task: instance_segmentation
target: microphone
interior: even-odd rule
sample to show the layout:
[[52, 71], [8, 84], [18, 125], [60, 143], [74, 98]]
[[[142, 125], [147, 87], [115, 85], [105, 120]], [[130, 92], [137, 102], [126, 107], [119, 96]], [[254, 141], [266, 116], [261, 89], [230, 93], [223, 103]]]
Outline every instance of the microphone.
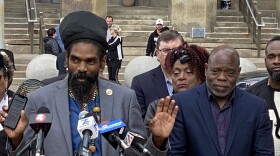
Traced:
[[129, 146], [126, 145], [123, 140], [121, 140], [118, 133], [119, 133], [120, 129], [126, 126], [121, 120], [117, 119], [118, 120], [115, 120], [108, 122], [104, 124], [99, 125], [99, 128], [100, 132], [111, 145], [116, 149], [117, 149], [118, 145], [124, 150], [128, 148]]
[[83, 140], [82, 141], [82, 145], [80, 149], [79, 154], [80, 156], [89, 155], [87, 156], [91, 155], [91, 151], [89, 149], [89, 143], [90, 139], [91, 139], [95, 140], [98, 136], [98, 126], [96, 122], [97, 120], [97, 116], [92, 113], [87, 113], [86, 111], [82, 111], [81, 113], [80, 111], [79, 117], [77, 129], [80, 135]]
[[33, 130], [34, 130], [37, 135], [36, 142], [36, 156], [44, 155], [44, 146], [43, 148], [44, 138], [46, 137], [49, 130], [51, 126], [52, 121], [52, 117], [50, 114], [50, 113], [49, 109], [45, 107], [40, 107], [42, 108], [39, 108], [36, 114], [34, 114], [30, 115], [29, 122], [29, 124]]
[[121, 139], [123, 139], [126, 144], [134, 148], [139, 152], [144, 154], [148, 156], [152, 156], [152, 154], [149, 150], [145, 148], [144, 144], [146, 143], [146, 139], [140, 135], [136, 133], [132, 132], [127, 128], [126, 128], [124, 129], [122, 130], [124, 131], [120, 131], [120, 135]]

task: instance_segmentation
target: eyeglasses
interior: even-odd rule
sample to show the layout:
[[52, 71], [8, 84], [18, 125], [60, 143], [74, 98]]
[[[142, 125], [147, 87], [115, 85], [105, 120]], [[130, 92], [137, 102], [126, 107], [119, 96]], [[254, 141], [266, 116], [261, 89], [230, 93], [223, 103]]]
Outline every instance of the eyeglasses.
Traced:
[[174, 62], [179, 58], [181, 64], [183, 64], [189, 62], [191, 59], [189, 51], [185, 50], [177, 50], [176, 52], [175, 50], [175, 55], [174, 60], [175, 58]]
[[161, 52], [162, 52], [163, 55], [167, 55], [168, 53], [173, 51], [175, 49], [162, 48], [164, 49], [157, 49]]

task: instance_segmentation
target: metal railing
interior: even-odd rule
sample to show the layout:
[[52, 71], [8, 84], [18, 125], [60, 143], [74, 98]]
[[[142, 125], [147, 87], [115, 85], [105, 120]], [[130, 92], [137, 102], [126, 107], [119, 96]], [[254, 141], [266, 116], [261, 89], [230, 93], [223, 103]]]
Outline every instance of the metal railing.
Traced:
[[261, 47], [261, 27], [264, 27], [265, 25], [261, 16], [262, 13], [258, 11], [257, 5], [257, 1], [240, 0], [240, 9], [242, 12], [245, 18], [245, 22], [247, 22], [249, 33], [251, 34], [253, 41], [253, 43], [255, 43], [257, 47], [257, 57], [260, 57]]
[[25, 7], [26, 5], [26, 10], [28, 25], [28, 30], [30, 42], [31, 52], [31, 54], [33, 54], [34, 44], [34, 23], [37, 22], [37, 15], [36, 4], [35, 0], [26, 0]]
[[43, 16], [43, 12], [39, 12], [39, 19], [40, 17], [39, 22], [39, 48], [40, 54], [46, 53], [44, 51], [44, 46], [43, 37], [45, 37], [45, 26]]

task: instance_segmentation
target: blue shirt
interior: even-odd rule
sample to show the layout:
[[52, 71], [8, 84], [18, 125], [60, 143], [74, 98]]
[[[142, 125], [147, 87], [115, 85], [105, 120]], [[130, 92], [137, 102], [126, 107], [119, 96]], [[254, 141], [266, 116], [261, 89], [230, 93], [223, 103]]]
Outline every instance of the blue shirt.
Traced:
[[217, 135], [222, 155], [224, 155], [227, 139], [229, 127], [230, 125], [232, 110], [233, 109], [232, 106], [234, 102], [234, 89], [230, 98], [225, 104], [222, 108], [220, 108], [214, 96], [209, 89], [207, 89], [208, 97], [212, 114], [214, 122], [214, 124], [216, 128]]
[[[78, 153], [81, 145], [82, 143], [82, 139], [79, 134], [77, 129], [78, 119], [79, 121], [80, 106], [79, 102], [75, 101], [72, 97], [69, 96], [70, 122], [72, 146], [73, 153]], [[102, 156], [101, 147], [101, 134], [99, 134], [97, 139], [94, 142], [95, 148], [96, 146], [96, 150], [93, 154], [93, 156]], [[92, 110], [95, 104], [95, 101], [90, 101], [88, 105], [88, 110]], [[96, 96], [97, 100], [96, 101], [99, 102], [99, 98], [97, 97]]]

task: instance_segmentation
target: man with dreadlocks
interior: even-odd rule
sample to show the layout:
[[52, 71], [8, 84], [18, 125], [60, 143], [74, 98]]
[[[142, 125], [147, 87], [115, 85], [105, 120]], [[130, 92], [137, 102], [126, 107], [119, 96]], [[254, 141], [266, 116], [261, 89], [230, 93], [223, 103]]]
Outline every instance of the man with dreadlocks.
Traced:
[[275, 148], [275, 155], [279, 155], [280, 153], [280, 135], [279, 131], [280, 125], [280, 115], [279, 117], [280, 109], [280, 36], [274, 36], [267, 44], [265, 50], [265, 63], [267, 70], [269, 74], [269, 77], [255, 84], [247, 89], [247, 91], [267, 101], [269, 112], [270, 120], [273, 120], [273, 133]]
[[[195, 45], [191, 45], [187, 47], [182, 46], [172, 52], [168, 53], [165, 60], [165, 64], [167, 69], [171, 74], [172, 83], [173, 89], [173, 94], [195, 87], [205, 82], [205, 63], [207, 63], [209, 56], [209, 54], [205, 48]], [[160, 101], [164, 101], [169, 102], [171, 98], [168, 96], [165, 98], [158, 99], [149, 104], [146, 115], [144, 121], [145, 125], [148, 125], [151, 119], [153, 118], [156, 111], [156, 106], [160, 104], [159, 100]], [[149, 133], [149, 129], [147, 129], [148, 131]]]

